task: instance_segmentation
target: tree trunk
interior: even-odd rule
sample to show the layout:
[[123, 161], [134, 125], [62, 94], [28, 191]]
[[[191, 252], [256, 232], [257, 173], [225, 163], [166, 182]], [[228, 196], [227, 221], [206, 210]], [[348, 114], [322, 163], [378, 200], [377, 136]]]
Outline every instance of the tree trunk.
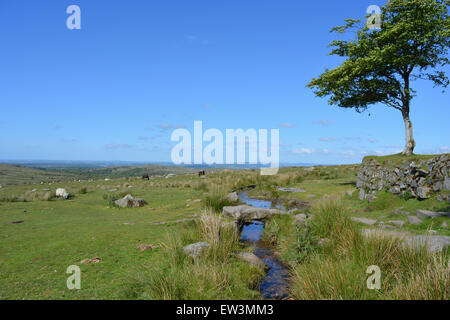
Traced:
[[412, 124], [409, 118], [409, 114], [404, 112], [403, 117], [405, 126], [406, 136], [406, 143], [404, 149], [402, 153], [404, 155], [412, 155], [415, 147], [415, 142], [413, 136]]

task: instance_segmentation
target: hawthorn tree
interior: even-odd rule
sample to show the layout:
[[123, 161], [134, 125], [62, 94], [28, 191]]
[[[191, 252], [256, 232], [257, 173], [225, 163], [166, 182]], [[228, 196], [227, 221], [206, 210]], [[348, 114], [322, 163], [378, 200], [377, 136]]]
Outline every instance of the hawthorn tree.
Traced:
[[329, 46], [333, 48], [330, 54], [346, 58], [342, 64], [335, 69], [327, 70], [317, 78], [313, 78], [308, 85], [318, 97], [329, 96], [329, 104], [345, 108], [355, 108], [359, 113], [365, 110], [371, 105], [380, 103], [400, 111], [403, 117], [406, 133], [406, 143], [402, 154], [407, 155], [413, 154], [415, 143], [413, 136], [412, 124], [409, 116], [410, 112], [411, 101], [416, 92], [411, 87], [411, 82], [418, 79], [430, 80], [437, 86], [445, 87], [449, 86], [449, 80], [441, 68], [448, 64], [448, 50], [450, 46], [450, 21], [448, 9], [450, 5], [450, 0], [388, 0], [387, 4], [381, 8], [381, 28], [375, 29], [360, 25], [360, 20], [346, 19], [346, 25], [333, 28], [330, 32], [345, 33], [356, 28], [357, 32], [354, 40], [334, 40]]

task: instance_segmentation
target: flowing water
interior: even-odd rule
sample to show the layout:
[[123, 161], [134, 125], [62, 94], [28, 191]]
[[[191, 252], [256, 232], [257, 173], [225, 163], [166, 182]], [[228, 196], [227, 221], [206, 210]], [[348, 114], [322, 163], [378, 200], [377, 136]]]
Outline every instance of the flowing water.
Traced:
[[[288, 295], [288, 270], [274, 254], [271, 248], [261, 240], [264, 230], [265, 223], [262, 221], [255, 220], [250, 223], [244, 225], [241, 232], [241, 241], [248, 243], [251, 245], [255, 246], [254, 254], [264, 261], [269, 267], [269, 269], [260, 286], [260, 290], [264, 299], [285, 299]], [[239, 196], [240, 200], [255, 207], [268, 209], [272, 207], [272, 201], [254, 199], [247, 196], [247, 191], [243, 191]], [[280, 205], [275, 205], [275, 208], [284, 209]]]

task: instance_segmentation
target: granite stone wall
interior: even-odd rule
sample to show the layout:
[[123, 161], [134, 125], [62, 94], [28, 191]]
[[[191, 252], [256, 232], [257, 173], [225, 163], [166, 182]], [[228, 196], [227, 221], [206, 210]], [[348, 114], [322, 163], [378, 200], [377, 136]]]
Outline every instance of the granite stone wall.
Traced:
[[[362, 200], [367, 200], [372, 201], [375, 197], [376, 192], [382, 190], [386, 190], [394, 194], [402, 194], [409, 193], [410, 196], [421, 199], [426, 199], [431, 197], [436, 193], [442, 190], [450, 190], [450, 155], [440, 155], [427, 160], [420, 160], [416, 162], [411, 162], [405, 161], [400, 164], [395, 164], [388, 162], [383, 165], [374, 159], [364, 160], [358, 173], [357, 186], [360, 190], [359, 197]], [[449, 201], [449, 197], [438, 195], [438, 200]]]

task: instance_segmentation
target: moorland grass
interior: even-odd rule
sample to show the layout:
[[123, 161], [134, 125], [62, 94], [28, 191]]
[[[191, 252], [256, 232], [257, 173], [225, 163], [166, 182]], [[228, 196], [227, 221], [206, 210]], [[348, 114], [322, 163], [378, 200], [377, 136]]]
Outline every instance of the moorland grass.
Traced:
[[[449, 252], [437, 253], [430, 253], [425, 246], [412, 249], [403, 245], [401, 239], [378, 236], [363, 237], [356, 223], [351, 220], [347, 208], [339, 201], [328, 200], [316, 204], [311, 211], [312, 216], [305, 225], [293, 231], [292, 223], [278, 222], [278, 226], [284, 226], [278, 233], [278, 249], [283, 257], [289, 264], [293, 273], [292, 282], [292, 296], [296, 299], [440, 299], [446, 300], [450, 298], [450, 275]], [[377, 265], [381, 270], [381, 288], [377, 290], [369, 290], [366, 284], [367, 276], [366, 271], [368, 266]], [[318, 239], [328, 239], [320, 246]], [[274, 219], [288, 220], [287, 216]]]

